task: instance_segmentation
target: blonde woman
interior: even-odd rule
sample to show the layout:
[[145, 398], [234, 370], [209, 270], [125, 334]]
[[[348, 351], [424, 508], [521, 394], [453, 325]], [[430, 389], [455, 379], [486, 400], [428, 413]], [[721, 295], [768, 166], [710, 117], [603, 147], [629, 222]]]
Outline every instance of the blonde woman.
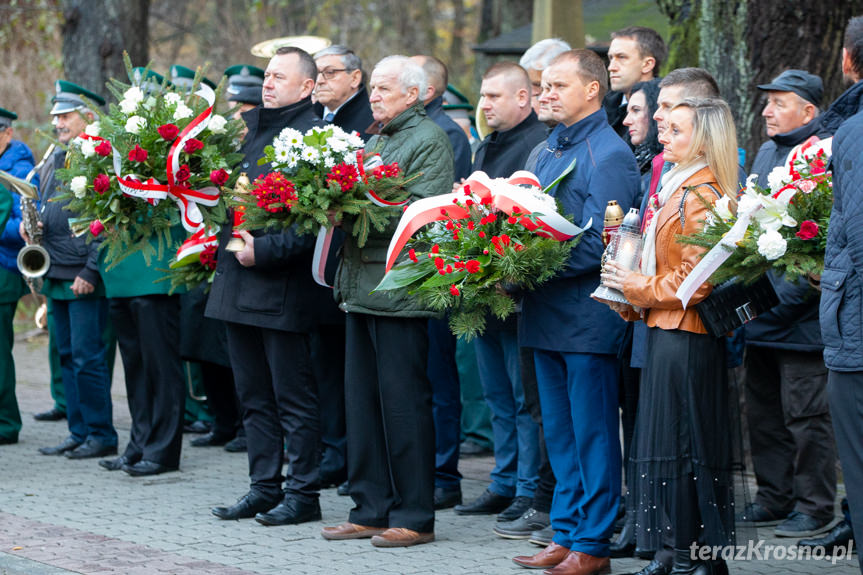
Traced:
[[722, 546], [735, 542], [733, 471], [735, 458], [726, 364], [724, 339], [709, 336], [693, 305], [707, 297], [713, 287], [702, 284], [686, 310], [675, 296], [676, 289], [698, 261], [703, 250], [676, 242], [676, 236], [696, 232], [709, 213], [699, 196], [712, 202], [725, 195], [734, 204], [738, 183], [736, 133], [728, 105], [719, 99], [686, 99], [673, 108], [668, 117], [668, 127], [660, 136], [665, 160], [676, 164], [663, 178], [661, 188], [648, 201], [644, 216], [644, 248], [639, 272], [625, 270], [612, 262], [607, 264], [602, 279], [607, 286], [621, 290], [632, 305], [614, 307], [628, 321], [643, 317], [649, 329], [646, 366], [643, 370], [638, 413], [630, 463], [631, 495], [639, 547], [657, 549], [674, 541], [674, 564], [662, 566], [673, 575], [706, 575], [724, 571], [725, 566], [696, 561], [691, 552], [692, 543]]

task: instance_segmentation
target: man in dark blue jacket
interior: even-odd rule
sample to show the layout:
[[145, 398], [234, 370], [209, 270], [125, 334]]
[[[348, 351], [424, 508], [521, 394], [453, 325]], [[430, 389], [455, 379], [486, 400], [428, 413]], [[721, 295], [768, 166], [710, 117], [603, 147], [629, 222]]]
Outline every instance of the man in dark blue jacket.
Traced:
[[[221, 231], [217, 267], [206, 309], [206, 316], [226, 321], [228, 348], [242, 411], [248, 447], [250, 491], [232, 506], [214, 508], [211, 512], [222, 519], [254, 518], [265, 525], [295, 524], [320, 519], [318, 476], [319, 472], [319, 405], [311, 366], [309, 334], [314, 325], [318, 292], [310, 273], [314, 238], [296, 235], [293, 230], [271, 233], [241, 231], [246, 246], [235, 254], [225, 250], [233, 230], [227, 225]], [[241, 167], [251, 180], [270, 171], [270, 164], [258, 165], [264, 149], [286, 126], [304, 132], [323, 123], [317, 118], [310, 98], [318, 71], [312, 58], [299, 48], [280, 48], [268, 64], [263, 85], [263, 106], [242, 114], [249, 130], [242, 149], [244, 157]], [[290, 470], [282, 490], [282, 469], [286, 450]]]
[[520, 345], [535, 348], [535, 361], [547, 449], [557, 483], [550, 517], [555, 534], [552, 544], [534, 557], [515, 557], [515, 562], [528, 568], [551, 567], [555, 575], [594, 573], [609, 569], [609, 538], [612, 533], [620, 497], [621, 471], [618, 407], [618, 364], [616, 356], [626, 325], [608, 307], [589, 298], [600, 282], [600, 262], [604, 247], [600, 233], [607, 201], [616, 200], [626, 212], [631, 206], [639, 188], [639, 172], [632, 152], [610, 127], [600, 103], [608, 88], [608, 74], [601, 59], [589, 50], [575, 50], [562, 54], [543, 72], [541, 101], [547, 103], [555, 120], [560, 122], [547, 139], [547, 147], [538, 157], [536, 173], [542, 183], [547, 186], [575, 160], [575, 168], [551, 192], [579, 226], [584, 226], [592, 219], [592, 227], [585, 232], [560, 275], [524, 297]]
[[[863, 319], [861, 301], [863, 297], [863, 238], [859, 223], [863, 217], [863, 138], [863, 64], [863, 16], [851, 19], [846, 29], [843, 50], [842, 68], [844, 77], [854, 83], [831, 107], [825, 115], [831, 122], [844, 118], [834, 136], [832, 161], [834, 200], [827, 241], [824, 272], [821, 278], [822, 293], [820, 309], [821, 330], [824, 344], [824, 359], [829, 370], [827, 390], [837, 447], [847, 491], [852, 529], [863, 534], [863, 448]], [[857, 555], [863, 573], [863, 554]]]
[[[834, 441], [826, 395], [827, 371], [823, 359], [823, 347], [818, 326], [819, 293], [804, 279], [793, 283], [771, 273], [770, 277], [781, 303], [746, 326], [745, 385], [752, 457], [759, 491], [748, 516], [759, 525], [777, 525], [776, 536], [808, 537], [829, 530], [834, 522], [834, 505], [836, 482]], [[818, 128], [818, 109], [823, 91], [821, 78], [801, 70], [787, 70], [768, 84], [759, 86], [768, 96], [763, 115], [769, 140], [762, 145], [751, 166], [759, 186], [768, 188], [768, 175], [774, 168], [785, 165], [792, 150], [815, 134]]]

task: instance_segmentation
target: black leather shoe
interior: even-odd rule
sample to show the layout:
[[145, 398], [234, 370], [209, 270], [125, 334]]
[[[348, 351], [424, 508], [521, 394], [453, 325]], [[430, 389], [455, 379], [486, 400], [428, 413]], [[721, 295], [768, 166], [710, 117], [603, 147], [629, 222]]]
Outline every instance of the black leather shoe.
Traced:
[[848, 548], [848, 544], [853, 538], [853, 533], [850, 524], [843, 520], [839, 523], [828, 533], [822, 537], [802, 539], [797, 543], [798, 547], [823, 547], [826, 555], [831, 556], [838, 547]]
[[348, 481], [347, 480], [338, 486], [337, 490], [337, 494], [340, 496], [349, 496], [350, 494], [350, 489]]
[[198, 420], [189, 424], [185, 424], [183, 430], [184, 433], [194, 433], [201, 434], [208, 433], [211, 429], [211, 424], [200, 420]]
[[455, 513], [459, 515], [489, 515], [499, 513], [505, 509], [512, 503], [514, 498], [499, 495], [487, 489], [478, 498], [471, 502], [463, 505], [457, 505], [454, 509]]
[[146, 476], [150, 476], [173, 471], [178, 471], [178, 467], [168, 467], [155, 462], [145, 460], [141, 460], [134, 464], [124, 464], [121, 469], [131, 476], [135, 477]]
[[65, 412], [58, 409], [55, 407], [51, 409], [43, 412], [37, 413], [33, 415], [34, 419], [38, 421], [58, 421], [66, 418], [67, 416]]
[[671, 571], [671, 567], [666, 565], [661, 562], [654, 559], [640, 571], [629, 575], [669, 575]]
[[434, 509], [439, 510], [451, 508], [462, 503], [462, 492], [460, 488], [446, 489], [437, 486], [434, 490]]
[[82, 444], [73, 450], [65, 452], [65, 457], [69, 459], [81, 459], [103, 457], [117, 454], [117, 445], [106, 445], [97, 440], [91, 438], [87, 440]]
[[497, 517], [497, 522], [509, 522], [514, 521], [521, 517], [531, 506], [532, 502], [532, 498], [524, 496], [516, 496], [508, 507], [499, 513]]
[[225, 444], [224, 450], [232, 453], [247, 452], [247, 446], [246, 437], [243, 435], [239, 435], [234, 438]]
[[289, 525], [321, 520], [321, 511], [318, 499], [311, 503], [302, 501], [295, 497], [291, 496], [287, 496], [276, 507], [266, 512], [256, 514], [255, 519], [257, 522], [267, 526]]
[[61, 455], [68, 451], [74, 450], [82, 444], [71, 437], [67, 437], [65, 440], [56, 446], [44, 447], [38, 449], [39, 453], [46, 455]]
[[820, 520], [813, 516], [801, 512], [795, 511], [789, 515], [787, 519], [777, 526], [774, 532], [777, 537], [812, 537], [829, 532], [839, 521], [839, 519], [832, 517]]
[[268, 511], [279, 504], [279, 498], [270, 498], [254, 491], [250, 491], [239, 499], [234, 505], [226, 507], [222, 506], [212, 508], [212, 514], [224, 520], [230, 520], [245, 519], [254, 517], [259, 513], [264, 513]]
[[223, 446], [233, 439], [233, 436], [225, 436], [211, 431], [190, 441], [190, 445], [196, 447], [200, 447]]
[[18, 443], [18, 437], [16, 436], [14, 437], [0, 437], [0, 445], [5, 445], [14, 444]]
[[120, 470], [125, 465], [132, 465], [134, 462], [130, 460], [127, 456], [124, 455], [119, 457], [111, 459], [103, 459], [98, 462], [99, 466], [107, 470], [112, 471]]
[[611, 543], [609, 549], [611, 558], [618, 558], [633, 557], [635, 552], [636, 545], [635, 536], [635, 528], [634, 519], [631, 514], [628, 514], [622, 530], [615, 541]]

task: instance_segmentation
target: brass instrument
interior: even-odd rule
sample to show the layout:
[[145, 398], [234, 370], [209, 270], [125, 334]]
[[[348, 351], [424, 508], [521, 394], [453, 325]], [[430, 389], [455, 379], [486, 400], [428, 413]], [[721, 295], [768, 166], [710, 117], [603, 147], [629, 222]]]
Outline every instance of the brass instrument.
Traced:
[[28, 238], [27, 245], [20, 250], [17, 257], [17, 265], [34, 295], [41, 290], [42, 278], [47, 272], [50, 266], [50, 256], [45, 248], [40, 245], [42, 233], [37, 205], [38, 195], [35, 188], [30, 182], [34, 176], [52, 154], [55, 147], [53, 143], [48, 148], [40, 162], [28, 174], [24, 181], [28, 186], [24, 190], [20, 186], [15, 189], [21, 196], [20, 206], [21, 206], [23, 228]]

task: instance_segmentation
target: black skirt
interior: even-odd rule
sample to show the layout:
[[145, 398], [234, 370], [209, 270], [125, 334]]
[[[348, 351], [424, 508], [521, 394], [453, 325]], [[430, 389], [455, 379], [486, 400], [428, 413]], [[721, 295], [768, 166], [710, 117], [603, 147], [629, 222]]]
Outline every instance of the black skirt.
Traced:
[[735, 390], [729, 386], [724, 339], [677, 330], [649, 328], [647, 361], [643, 370], [635, 431], [629, 465], [629, 504], [636, 517], [638, 547], [655, 550], [673, 543], [674, 494], [681, 492], [677, 482], [688, 481], [695, 491], [693, 512], [700, 520], [700, 532], [696, 536], [701, 544], [720, 546], [733, 545], [738, 538], [738, 528], [735, 524], [735, 502], [743, 512], [745, 500], [739, 413]]

